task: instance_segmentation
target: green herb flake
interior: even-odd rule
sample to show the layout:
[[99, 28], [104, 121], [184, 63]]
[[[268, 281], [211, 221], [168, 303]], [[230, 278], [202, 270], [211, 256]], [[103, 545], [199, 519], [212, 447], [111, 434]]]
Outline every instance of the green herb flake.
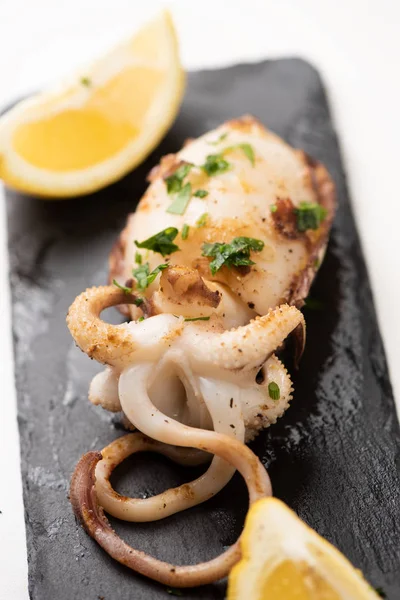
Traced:
[[113, 279], [113, 284], [120, 289], [126, 294], [132, 294], [133, 292], [133, 288], [124, 286], [120, 284], [117, 280]]
[[203, 316], [203, 317], [185, 318], [184, 320], [185, 322], [202, 321], [208, 321], [210, 318], [210, 316]]
[[137, 289], [140, 290], [145, 290], [148, 286], [147, 279], [149, 275], [150, 271], [149, 270], [149, 265], [150, 264], [146, 263], [137, 268], [132, 270], [132, 274], [135, 279], [136, 279], [137, 285]]
[[274, 203], [273, 205], [270, 205], [270, 209], [271, 213], [275, 213], [277, 211], [277, 207]]
[[92, 83], [89, 77], [85, 76], [83, 77], [81, 77], [80, 82], [83, 86], [90, 87]]
[[209, 193], [209, 192], [203, 189], [198, 189], [193, 195], [202, 199], [202, 198], [206, 197]]
[[133, 269], [132, 272], [133, 277], [137, 280], [137, 289], [142, 291], [146, 289], [155, 279], [158, 274], [162, 271], [168, 267], [168, 264], [161, 264], [156, 267], [151, 273], [149, 267], [149, 263], [141, 264], [137, 269]]
[[314, 230], [318, 229], [320, 225], [323, 221], [327, 214], [327, 210], [323, 207], [317, 203], [301, 202], [299, 207], [295, 208], [294, 211], [297, 221], [297, 228], [300, 232], [304, 232], [310, 229]]
[[224, 159], [222, 153], [218, 154], [211, 154], [206, 157], [206, 161], [201, 167], [202, 170], [206, 172], [209, 177], [214, 176], [223, 173], [227, 171], [231, 168], [231, 164]]
[[181, 590], [174, 588], [167, 588], [166, 590], [168, 594], [176, 596], [183, 597], [183, 593]]
[[137, 322], [141, 322], [144, 321], [144, 316], [140, 316], [137, 320]]
[[227, 147], [223, 151], [224, 153], [227, 152], [233, 151], [237, 149], [238, 149], [242, 150], [253, 166], [255, 165], [255, 155], [253, 147], [249, 144], [247, 143], [244, 143], [235, 145]]
[[305, 300], [305, 307], [310, 310], [313, 310], [318, 311], [323, 310], [324, 306], [323, 302], [315, 298], [311, 297], [307, 297]]
[[203, 213], [198, 219], [196, 222], [196, 226], [200, 228], [206, 226], [208, 217], [210, 215], [207, 213]]
[[378, 596], [380, 596], [382, 598], [386, 598], [386, 594], [385, 593], [381, 587], [377, 587], [376, 589], [375, 587], [375, 590]]
[[167, 208], [167, 212], [173, 214], [182, 215], [185, 211], [190, 200], [192, 192], [191, 184], [188, 181], [181, 189], [176, 196], [171, 205]]
[[279, 400], [280, 398], [280, 389], [277, 383], [275, 382], [270, 382], [268, 386], [268, 390], [270, 398], [275, 401]]
[[166, 256], [180, 250], [180, 248], [172, 242], [178, 234], [178, 229], [174, 227], [169, 227], [152, 236], [143, 242], [139, 242], [135, 239], [135, 243], [138, 248], [144, 248], [160, 254], [163, 256]]
[[136, 250], [135, 257], [135, 263], [139, 265], [143, 264], [142, 263], [142, 255], [138, 252]]
[[202, 246], [202, 255], [213, 258], [209, 266], [213, 276], [223, 266], [232, 267], [247, 266], [255, 264], [250, 258], [250, 252], [260, 252], [264, 247], [264, 242], [257, 239], [245, 237], [236, 237], [229, 243], [204, 243]]
[[190, 229], [189, 225], [185, 224], [184, 224], [182, 228], [181, 235], [182, 240], [187, 240], [189, 235], [189, 231]]
[[244, 144], [239, 144], [238, 146], [244, 153], [249, 160], [253, 167], [255, 164], [255, 155], [253, 147], [250, 144], [246, 143], [242, 143]]
[[185, 163], [178, 167], [174, 173], [165, 179], [165, 184], [166, 182], [168, 194], [178, 193], [182, 188], [183, 181], [193, 167], [194, 165], [191, 163]]
[[218, 139], [212, 142], [209, 142], [210, 145], [217, 145], [223, 141], [227, 138], [229, 132], [225, 132], [220, 135]]

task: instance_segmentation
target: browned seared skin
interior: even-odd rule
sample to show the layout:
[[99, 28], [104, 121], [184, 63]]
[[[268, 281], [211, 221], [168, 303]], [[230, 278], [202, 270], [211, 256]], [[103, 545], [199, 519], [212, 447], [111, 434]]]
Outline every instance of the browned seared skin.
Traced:
[[305, 349], [306, 337], [306, 332], [305, 328], [303, 324], [299, 324], [292, 332], [290, 336], [293, 342], [294, 355], [293, 357], [294, 365], [296, 369], [299, 367], [300, 360], [302, 356]]
[[179, 160], [175, 154], [169, 154], [162, 157], [159, 164], [152, 168], [147, 177], [147, 181], [151, 183], [152, 182], [159, 177], [165, 178], [173, 174], [179, 166], [187, 164], [185, 161]]
[[305, 236], [297, 228], [297, 222], [295, 212], [295, 208], [292, 201], [288, 198], [277, 198], [275, 205], [276, 209], [272, 214], [272, 218], [277, 232], [288, 239], [295, 239]]
[[213, 291], [207, 286], [197, 270], [182, 266], [178, 266], [172, 265], [162, 274], [161, 283], [164, 295], [171, 301], [178, 303], [183, 296], [186, 304], [195, 304], [201, 306], [205, 306], [217, 308], [221, 299], [221, 295], [219, 291]]
[[[318, 203], [327, 210], [326, 216], [319, 228], [320, 233], [315, 243], [310, 237], [310, 252], [308, 262], [305, 268], [298, 274], [294, 278], [290, 287], [287, 302], [301, 308], [304, 304], [304, 299], [307, 297], [316, 273], [323, 259], [328, 242], [330, 230], [334, 219], [336, 208], [336, 192], [334, 183], [328, 172], [323, 164], [311, 158], [306, 152], [298, 150], [302, 154], [308, 166], [309, 172], [313, 187], [316, 192]], [[312, 236], [313, 232], [306, 232], [306, 235]]]
[[[124, 272], [126, 241], [127, 228], [125, 228], [117, 239], [113, 246], [109, 256], [109, 272], [108, 283], [111, 285], [114, 279], [118, 280], [120, 275]], [[123, 315], [128, 318], [131, 316], [128, 305], [126, 304], [121, 304], [118, 308]]]
[[245, 133], [251, 133], [254, 126], [261, 127], [263, 130], [264, 126], [263, 123], [258, 119], [252, 115], [247, 114], [235, 119], [232, 119], [226, 123], [233, 129]]
[[124, 271], [124, 260], [126, 244], [124, 233], [126, 230], [124, 229], [119, 236], [113, 246], [111, 252], [109, 256], [109, 278], [108, 283], [112, 284], [113, 280], [121, 273]]

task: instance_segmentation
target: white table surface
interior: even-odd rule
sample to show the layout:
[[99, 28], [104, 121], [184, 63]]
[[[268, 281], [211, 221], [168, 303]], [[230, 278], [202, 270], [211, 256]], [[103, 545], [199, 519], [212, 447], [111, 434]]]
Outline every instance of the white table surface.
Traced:
[[[400, 215], [400, 202], [397, 180], [400, 170], [400, 85], [399, 70], [400, 48], [400, 3], [396, 0], [337, 0], [333, 3], [316, 0], [274, 0], [264, 1], [204, 0], [200, 2], [177, 0], [169, 2], [180, 35], [183, 64], [190, 69], [218, 66], [238, 61], [251, 61], [269, 57], [295, 55], [308, 59], [320, 70], [327, 88], [334, 119], [340, 136], [355, 214], [372, 283], [379, 320], [389, 362], [398, 410], [400, 406], [400, 372], [398, 368], [397, 347], [400, 340], [400, 250], [396, 246]], [[130, 33], [164, 3], [156, 0], [67, 0], [0, 0], [0, 107], [16, 97], [45, 86]], [[8, 290], [6, 239], [3, 192], [0, 185], [0, 378], [2, 389], [0, 423], [0, 511], [0, 600], [27, 600], [27, 569], [14, 383], [10, 322], [10, 295]]]

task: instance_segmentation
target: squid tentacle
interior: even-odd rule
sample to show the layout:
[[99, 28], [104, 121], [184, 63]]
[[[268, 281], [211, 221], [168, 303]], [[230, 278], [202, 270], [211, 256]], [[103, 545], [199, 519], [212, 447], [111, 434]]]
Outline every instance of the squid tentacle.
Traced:
[[102, 363], [113, 365], [125, 361], [133, 351], [131, 336], [126, 324], [114, 325], [107, 323], [100, 318], [100, 313], [108, 307], [126, 304], [137, 304], [138, 298], [133, 294], [128, 294], [113, 286], [100, 286], [89, 288], [78, 296], [70, 307], [67, 317], [67, 323], [71, 333], [77, 344], [88, 356]]
[[266, 315], [256, 318], [246, 325], [221, 333], [215, 333], [205, 344], [197, 343], [193, 345], [193, 359], [203, 363], [212, 364], [215, 368], [252, 370], [257, 365], [261, 366], [272, 353], [281, 345], [291, 332], [300, 326], [305, 332], [305, 323], [303, 314], [294, 306], [283, 304], [269, 311]]
[[[261, 498], [272, 494], [271, 484], [267, 473], [257, 457], [241, 442], [225, 434], [189, 427], [168, 417], [156, 408], [148, 396], [147, 391], [152, 372], [152, 363], [144, 363], [125, 370], [120, 376], [119, 387], [122, 409], [137, 428], [159, 441], [186, 447], [195, 447], [214, 454], [228, 462], [240, 472], [244, 478], [248, 489], [250, 504]], [[72, 479], [70, 495], [75, 513], [91, 536], [116, 560], [134, 570], [164, 584], [180, 587], [192, 587], [210, 583], [227, 575], [240, 556], [239, 540], [226, 551], [213, 560], [189, 566], [177, 566], [159, 560], [129, 546], [113, 531], [99, 503], [95, 488], [95, 466], [102, 457], [100, 453], [91, 452], [85, 455], [78, 464]], [[135, 406], [132, 411], [132, 390], [134, 390]]]
[[[152, 363], [143, 363], [127, 368], [121, 375], [119, 381], [119, 393], [122, 408], [129, 419], [138, 429], [146, 435], [158, 441], [178, 446], [198, 448], [221, 457], [235, 467], [242, 475], [248, 484], [251, 502], [260, 492], [263, 496], [272, 494], [270, 481], [266, 471], [259, 460], [250, 449], [241, 442], [224, 434], [188, 426], [181, 423], [167, 416], [155, 407], [148, 394], [148, 388], [152, 373]], [[134, 402], [132, 402], [132, 390], [134, 390]]]
[[[235, 470], [230, 464], [218, 457], [214, 457], [207, 471], [195, 480], [146, 499], [125, 497], [118, 494], [112, 487], [109, 479], [114, 468], [132, 453], [143, 451], [154, 451], [159, 452], [175, 460], [177, 456], [177, 449], [170, 445], [161, 443], [144, 436], [140, 433], [125, 436], [114, 441], [102, 451], [103, 460], [99, 462], [96, 468], [96, 490], [100, 504], [107, 512], [115, 517], [128, 521], [137, 522], [142, 522], [159, 520], [199, 504], [217, 494], [229, 481], [233, 475]], [[210, 411], [215, 431], [222, 432], [238, 439], [243, 442], [244, 438], [244, 424], [240, 409], [240, 404], [235, 397], [235, 387], [231, 383], [221, 387], [215, 382], [205, 381], [199, 383], [204, 399], [216, 397], [217, 401], [209, 403], [211, 407]], [[229, 426], [223, 416], [223, 412], [229, 410]], [[234, 429], [230, 427], [235, 421]]]
[[[196, 343], [189, 344], [194, 362], [213, 364], [215, 368], [249, 370], [258, 364], [262, 364], [296, 327], [300, 326], [305, 330], [305, 322], [302, 314], [295, 306], [281, 305], [247, 324], [232, 330], [213, 334], [212, 339], [208, 339], [206, 344]], [[137, 300], [134, 294], [127, 294], [111, 286], [103, 286], [89, 289], [76, 298], [69, 311], [67, 320], [71, 333], [79, 347], [91, 357], [103, 363], [123, 368], [132, 363], [132, 355], [138, 348], [127, 324], [111, 325], [100, 319], [100, 313], [106, 308], [124, 303], [136, 304]], [[189, 324], [183, 333], [189, 341], [194, 324]]]
[[[223, 553], [212, 560], [194, 565], [181, 566], [172, 564], [162, 561], [133, 548], [123, 541], [111, 527], [98, 500], [95, 487], [95, 474], [96, 466], [103, 456], [98, 452], [89, 452], [82, 457], [78, 463], [71, 480], [70, 497], [74, 512], [89, 535], [113, 558], [129, 568], [162, 584], [177, 587], [194, 587], [211, 583], [226, 576], [232, 567], [240, 558], [239, 540]], [[261, 492], [257, 492], [256, 497], [253, 492], [254, 500]]]

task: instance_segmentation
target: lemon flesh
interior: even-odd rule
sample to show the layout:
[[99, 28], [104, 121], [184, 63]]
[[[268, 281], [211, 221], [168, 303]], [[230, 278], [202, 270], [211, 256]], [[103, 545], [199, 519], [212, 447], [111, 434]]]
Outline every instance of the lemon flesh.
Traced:
[[114, 181], [139, 164], [159, 142], [170, 126], [177, 113], [183, 94], [183, 72], [179, 61], [178, 48], [174, 28], [168, 13], [163, 14], [142, 29], [135, 37], [111, 52], [85, 71], [85, 76], [77, 75], [72, 83], [57, 93], [42, 94], [19, 104], [0, 120], [0, 175], [9, 186], [41, 196], [67, 197], [94, 191]]
[[[21, 126], [15, 133], [13, 140], [13, 144], [16, 151], [25, 161], [38, 168], [61, 172], [85, 168], [105, 160], [110, 156], [116, 154], [127, 145], [132, 138], [136, 135], [138, 131], [125, 122], [115, 123], [104, 118], [102, 114], [94, 111], [66, 111], [51, 118]], [[59, 140], [63, 141], [60, 149]], [[39, 139], [42, 144], [37, 144]]]
[[287, 600], [312, 600], [317, 597], [320, 600], [340, 600], [340, 597], [306, 562], [302, 561], [295, 563], [289, 560], [284, 560], [269, 574], [261, 584], [260, 589], [260, 599], [265, 600], [281, 598]]
[[145, 123], [145, 117], [155, 91], [161, 86], [165, 77], [164, 72], [147, 69], [143, 67], [134, 67], [126, 70], [95, 91], [80, 110], [65, 110], [37, 121], [24, 123], [16, 128], [13, 138], [13, 147], [21, 157], [35, 167], [57, 171], [65, 171], [88, 168], [119, 153], [136, 137]]
[[376, 600], [378, 596], [361, 575], [340, 552], [305, 524], [282, 502], [274, 498], [268, 498], [257, 501], [250, 509], [241, 540], [242, 560], [230, 571], [227, 600]]

